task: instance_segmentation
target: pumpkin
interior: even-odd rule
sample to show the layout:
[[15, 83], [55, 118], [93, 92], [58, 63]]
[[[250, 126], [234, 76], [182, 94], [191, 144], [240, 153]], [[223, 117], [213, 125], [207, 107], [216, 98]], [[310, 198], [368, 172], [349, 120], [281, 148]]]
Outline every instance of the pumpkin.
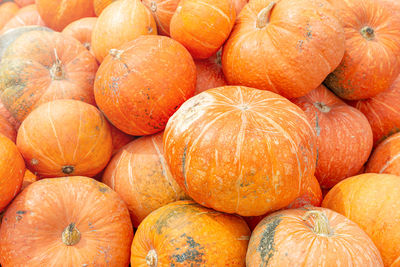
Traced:
[[210, 57], [218, 51], [228, 37], [233, 27], [236, 18], [235, 9], [231, 0], [221, 0], [217, 1], [213, 0], [186, 0], [180, 2], [170, 22], [170, 31], [171, 37], [184, 45], [192, 55], [194, 58], [203, 59]]
[[110, 125], [110, 130], [112, 138], [112, 143], [113, 149], [112, 153], [113, 155], [117, 153], [121, 148], [129, 143], [134, 140], [135, 137], [128, 135], [121, 131], [111, 124]]
[[18, 132], [17, 139], [17, 145], [25, 160], [29, 169], [41, 177], [56, 177], [82, 175], [88, 176], [92, 176], [100, 172], [106, 165], [111, 157], [112, 147], [112, 141], [109, 126], [106, 120], [99, 110], [93, 106], [80, 101], [66, 99], [68, 100], [57, 100], [46, 103], [33, 110], [23, 122]]
[[170, 34], [170, 22], [175, 11], [180, 1], [181, 0], [142, 0], [142, 2], [152, 13], [157, 25], [158, 33], [164, 35], [169, 36]]
[[122, 44], [135, 39], [141, 35], [156, 35], [157, 31], [156, 24], [150, 11], [142, 4], [140, 0], [122, 0], [114, 2], [104, 10], [99, 17], [92, 34], [92, 49], [98, 61], [102, 62], [104, 58], [108, 55], [110, 49], [119, 49]]
[[[10, 125], [16, 130], [18, 130], [20, 123], [15, 120], [10, 113], [4, 106], [0, 99], [0, 117], [1, 117], [5, 118]], [[15, 137], [16, 139], [16, 135], [15, 133]]]
[[227, 85], [224, 75], [222, 71], [220, 54], [219, 56], [218, 52], [217, 54], [207, 59], [200, 60], [196, 60], [195, 62], [197, 75], [196, 90], [195, 94], [198, 94], [209, 89], [223, 86]]
[[307, 208], [305, 209], [294, 209], [277, 212], [266, 217], [256, 228], [253, 232], [250, 240], [246, 258], [246, 266], [250, 267], [261, 266], [308, 266], [312, 267], [323, 266], [365, 266], [373, 267], [384, 266], [378, 250], [366, 233], [355, 223], [343, 216], [331, 210], [320, 208]]
[[37, 181], [38, 179], [38, 177], [30, 171], [27, 168], [26, 170], [23, 179], [23, 181], [21, 189], [22, 190], [29, 186], [31, 184]]
[[13, 2], [8, 2], [0, 4], [0, 31], [6, 23], [17, 13], [19, 9], [18, 5]]
[[28, 5], [35, 4], [35, 0], [14, 0], [14, 2], [18, 4], [21, 7], [27, 6]]
[[178, 201], [162, 207], [153, 212], [143, 220], [137, 230], [132, 244], [131, 253], [131, 266], [238, 266], [245, 266], [245, 256], [250, 232], [245, 222], [240, 217], [222, 213], [203, 207], [198, 204], [191, 201]]
[[400, 6], [396, 1], [378, 0], [355, 0], [351, 1], [343, 0], [327, 0], [337, 9], [346, 34], [346, 51], [342, 61], [336, 70], [327, 77], [325, 84], [341, 98], [352, 100], [364, 99], [376, 96], [379, 93], [388, 89], [400, 72], [400, 36], [396, 33], [400, 31], [400, 18], [398, 15], [400, 11]]
[[125, 204], [115, 192], [105, 185], [87, 177], [63, 177], [65, 178], [44, 179], [33, 183], [20, 193], [8, 208], [4, 216], [0, 232], [0, 261], [3, 267], [14, 266], [129, 266], [129, 251], [133, 236], [133, 232], [128, 211]]
[[85, 17], [93, 17], [95, 16], [93, 4], [93, 0], [70, 0], [66, 1], [60, 0], [36, 0], [36, 4], [40, 15], [43, 19], [47, 26], [57, 31], [62, 31], [66, 26], [72, 22]]
[[[188, 197], [175, 181], [172, 176], [165, 162], [162, 145], [163, 133], [159, 133], [155, 135], [142, 137], [133, 141], [120, 150], [112, 159], [108, 165], [103, 177], [102, 181], [109, 186], [119, 194], [128, 206], [133, 224], [136, 228], [145, 217], [153, 211], [169, 203], [180, 200], [188, 199]], [[150, 191], [152, 192], [149, 196]]]
[[15, 28], [32, 25], [44, 26], [45, 24], [41, 18], [38, 12], [36, 5], [32, 4], [34, 5], [29, 5], [22, 8], [18, 10], [18, 11], [3, 27], [0, 32], [0, 34], [3, 34], [9, 30]]
[[16, 130], [12, 124], [4, 117], [0, 115], [0, 134], [1, 134], [5, 136], [15, 143], [17, 134], [16, 131]]
[[161, 36], [142, 36], [125, 44], [119, 50], [113, 49], [101, 65], [96, 75], [94, 90], [96, 103], [114, 126], [128, 134], [137, 136], [153, 134], [163, 130], [169, 118], [179, 107], [182, 103], [194, 94], [196, 82], [196, 72], [194, 63], [192, 58], [185, 48], [177, 42], [167, 37]]
[[391, 267], [399, 266], [395, 262], [399, 263], [400, 255], [400, 232], [399, 228], [400, 214], [400, 204], [398, 196], [400, 195], [400, 177], [388, 174], [374, 174], [370, 173], [352, 177], [344, 180], [331, 189], [324, 199], [322, 205], [323, 207], [328, 208], [340, 213], [359, 225], [370, 237], [380, 251], [384, 263], [386, 267], [393, 266]]
[[97, 17], [86, 17], [88, 18], [83, 18], [75, 21], [66, 26], [62, 32], [64, 34], [70, 35], [79, 41], [89, 50], [91, 50], [91, 42], [92, 32], [95, 25], [97, 21]]
[[353, 101], [352, 104], [354, 106], [362, 112], [367, 118], [371, 126], [373, 133], [374, 146], [376, 146], [385, 139], [396, 132], [400, 131], [400, 75], [388, 90], [385, 91], [372, 98], [358, 101]]
[[243, 8], [248, 2], [248, 0], [232, 0], [232, 2], [234, 6], [236, 12], [236, 16], [238, 16]]
[[270, 0], [253, 0], [242, 10], [228, 41], [223, 47], [222, 64], [223, 70], [228, 83], [238, 85], [244, 85], [277, 93], [289, 98], [294, 98], [303, 96], [320, 85], [329, 73], [333, 71], [339, 64], [344, 54], [344, 31], [337, 18], [333, 7], [323, 0], [285, 0], [274, 2]]
[[4, 105], [16, 119], [20, 122], [36, 107], [41, 104], [56, 99], [75, 99], [94, 104], [93, 85], [96, 71], [98, 66], [96, 61], [92, 54], [78, 41], [72, 37], [55, 32], [39, 31], [34, 30], [21, 34], [6, 50], [3, 55], [0, 65], [0, 85], [1, 99]]
[[285, 207], [299, 196], [304, 179], [314, 174], [316, 162], [316, 139], [315, 134], [303, 111], [288, 100], [274, 93], [246, 87], [225, 86], [208, 90], [188, 99], [169, 120], [164, 133], [164, 155], [174, 178], [178, 183], [196, 202], [219, 211], [247, 216], [256, 216]]
[[322, 187], [331, 188], [340, 181], [346, 178], [357, 174], [360, 169], [368, 159], [372, 149], [373, 141], [373, 136], [370, 124], [364, 115], [357, 109], [348, 105], [337, 97], [325, 87], [322, 85], [317, 88], [306, 95], [292, 101], [297, 105], [304, 110], [313, 126], [317, 136], [317, 145], [318, 157], [315, 175]]
[[15, 144], [8, 138], [2, 134], [0, 134], [0, 211], [4, 209], [11, 201], [17, 194], [20, 190], [23, 180], [25, 169], [25, 164], [23, 159]]
[[113, 2], [117, 0], [94, 0], [93, 5], [94, 3], [94, 8], [96, 16], [100, 16], [100, 15], [105, 8]]

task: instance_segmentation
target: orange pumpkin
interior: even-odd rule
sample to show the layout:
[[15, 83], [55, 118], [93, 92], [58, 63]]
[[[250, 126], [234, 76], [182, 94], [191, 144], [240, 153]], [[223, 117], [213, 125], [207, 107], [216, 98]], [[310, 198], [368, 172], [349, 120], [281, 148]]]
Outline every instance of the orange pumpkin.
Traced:
[[333, 210], [344, 215], [357, 224], [367, 233], [380, 251], [384, 263], [386, 267], [392, 267], [399, 266], [400, 252], [400, 223], [400, 203], [399, 199], [400, 191], [400, 177], [388, 174], [362, 174], [344, 180], [331, 189], [323, 201], [322, 206]]
[[227, 85], [224, 75], [222, 71], [221, 60], [220, 56], [217, 52], [217, 54], [207, 59], [200, 60], [196, 60], [195, 62], [197, 74], [196, 90], [195, 94], [198, 94], [209, 89], [223, 86]]
[[367, 118], [371, 126], [373, 132], [374, 146], [378, 145], [378, 144], [391, 135], [399, 131], [400, 131], [400, 75], [389, 89], [381, 93], [376, 96], [369, 99], [361, 100], [352, 103], [355, 107], [361, 111]]
[[[162, 145], [163, 133], [140, 138], [130, 143], [118, 152], [113, 158], [107, 167], [102, 180], [106, 184], [118, 193], [127, 204], [133, 224], [136, 228], [145, 217], [153, 211], [167, 204], [178, 200], [189, 199], [175, 181], [172, 176], [168, 167], [165, 162]], [[151, 190], [151, 195], [148, 194]]]
[[111, 157], [112, 147], [112, 141], [109, 126], [106, 120], [99, 110], [93, 106], [83, 102], [75, 100], [56, 100], [44, 104], [33, 110], [23, 122], [18, 132], [17, 141], [17, 145], [23, 156], [30, 170], [36, 173], [41, 177], [56, 177], [82, 175], [88, 176], [92, 176], [100, 172], [106, 165]]
[[25, 164], [23, 159], [15, 144], [8, 138], [0, 133], [0, 211], [4, 209], [17, 194], [20, 190], [22, 185], [25, 169]]
[[8, 2], [0, 4], [0, 31], [6, 23], [17, 13], [19, 9], [18, 5], [13, 2]]
[[284, 0], [280, 1], [264, 0], [253, 0], [240, 13], [230, 37], [224, 46], [222, 60], [224, 74], [230, 84], [251, 86], [255, 88], [272, 91], [289, 98], [301, 97], [320, 85], [329, 73], [333, 71], [339, 64], [344, 54], [344, 31], [337, 18], [333, 7], [323, 0]]
[[125, 43], [133, 40], [142, 35], [156, 35], [157, 31], [156, 24], [150, 11], [142, 4], [140, 0], [123, 0], [114, 2], [104, 10], [99, 17], [92, 34], [92, 49], [98, 61], [102, 62], [104, 58], [108, 55], [110, 49], [118, 49]]
[[17, 134], [16, 130], [12, 124], [4, 117], [0, 115], [0, 134], [1, 134], [5, 136], [15, 143]]
[[97, 21], [97, 17], [86, 17], [88, 18], [83, 18], [75, 21], [66, 26], [62, 32], [64, 34], [70, 35], [79, 41], [89, 50], [91, 50], [91, 42], [92, 32], [95, 25]]
[[94, 8], [96, 16], [100, 16], [100, 15], [105, 8], [113, 2], [117, 0], [94, 0]]
[[30, 171], [27, 168], [26, 170], [23, 179], [23, 181], [21, 189], [22, 190], [29, 186], [31, 184], [37, 181], [38, 179], [38, 177]]
[[96, 61], [92, 54], [78, 41], [71, 37], [56, 32], [36, 31], [36, 30], [21, 34], [6, 50], [3, 55], [0, 65], [0, 83], [1, 99], [4, 105], [16, 119], [20, 122], [36, 107], [41, 104], [56, 99], [75, 99], [84, 101], [91, 104], [95, 104], [93, 92], [93, 86], [95, 74], [98, 66]]
[[194, 58], [203, 59], [210, 57], [218, 51], [228, 37], [233, 27], [236, 18], [235, 9], [231, 0], [221, 0], [217, 1], [213, 0], [185, 0], [180, 2], [170, 22], [170, 33], [172, 38], [180, 42], [187, 48]]
[[38, 12], [36, 5], [32, 4], [34, 5], [29, 5], [22, 8], [18, 10], [18, 11], [3, 27], [0, 32], [1, 35], [11, 29], [20, 27], [25, 26], [33, 25], [44, 26], [45, 24], [43, 20], [41, 18]]
[[35, 4], [35, 0], [14, 0], [14, 2], [18, 4], [21, 7], [27, 6], [28, 5]]
[[236, 16], [238, 16], [243, 8], [248, 2], [248, 0], [232, 0], [232, 2], [234, 6], [236, 12]]
[[125, 44], [118, 50], [112, 50], [101, 65], [97, 73], [94, 90], [96, 102], [99, 107], [105, 114], [112, 124], [127, 134], [136, 135], [147, 135], [156, 133], [163, 130], [169, 118], [179, 107], [182, 103], [194, 94], [196, 81], [196, 72], [194, 63], [192, 58], [185, 48], [177, 42], [167, 37], [159, 36], [143, 36]]
[[175, 11], [180, 1], [181, 0], [142, 0], [142, 3], [151, 11], [154, 18], [157, 24], [158, 33], [164, 35], [169, 36], [170, 34], [170, 22]]
[[125, 204], [116, 193], [107, 186], [92, 179], [84, 177], [69, 177], [65, 178], [44, 179], [33, 183], [20, 193], [8, 208], [4, 216], [0, 232], [0, 261], [3, 267], [16, 266], [129, 266], [129, 251], [133, 236], [133, 232], [128, 211]]
[[356, 224], [345, 217], [331, 210], [319, 208], [295, 209], [282, 211], [274, 213], [265, 218], [256, 228], [252, 234], [249, 244], [246, 259], [246, 266], [250, 267], [261, 266], [307, 266], [311, 267], [324, 266], [348, 266], [383, 267], [383, 263], [378, 250], [366, 233]]
[[303, 111], [285, 98], [273, 93], [246, 87], [227, 86], [208, 90], [188, 99], [169, 120], [164, 135], [164, 156], [176, 181], [194, 200], [202, 205], [221, 211], [246, 216], [256, 216], [285, 207], [299, 196], [304, 179], [314, 174], [316, 162], [316, 136]]
[[368, 159], [372, 149], [373, 141], [373, 137], [371, 127], [365, 116], [358, 110], [346, 104], [322, 85], [305, 96], [292, 101], [297, 105], [304, 110], [315, 130], [317, 137], [317, 145], [318, 157], [315, 175], [322, 187], [331, 188], [340, 181], [346, 178], [357, 174], [360, 169]]
[[397, 1], [377, 0], [327, 0], [337, 9], [346, 34], [346, 51], [342, 61], [338, 68], [326, 78], [325, 84], [340, 97], [345, 99], [354, 100], [370, 98], [388, 89], [400, 72], [400, 36], [396, 33], [400, 31], [400, 5]]
[[245, 266], [246, 251], [249, 238], [250, 232], [246, 224], [240, 217], [222, 213], [209, 209], [203, 207], [198, 204], [191, 201], [179, 201], [167, 205], [158, 209], [147, 216], [137, 229], [132, 245], [131, 252], [131, 266]]
[[40, 15], [45, 22], [47, 26], [57, 31], [62, 31], [66, 26], [72, 22], [85, 17], [93, 17], [95, 16], [93, 4], [93, 0], [70, 0], [66, 1], [60, 0], [36, 0], [36, 4]]
[[128, 135], [121, 131], [111, 124], [110, 125], [110, 130], [112, 138], [112, 142], [113, 150], [112, 155], [116, 154], [121, 148], [129, 143], [134, 140], [135, 137]]
[[[6, 109], [0, 99], [0, 116], [6, 119], [9, 124], [16, 130], [18, 130], [20, 123], [16, 121], [14, 117], [12, 117], [12, 116], [8, 110]], [[16, 135], [15, 136], [16, 138]]]

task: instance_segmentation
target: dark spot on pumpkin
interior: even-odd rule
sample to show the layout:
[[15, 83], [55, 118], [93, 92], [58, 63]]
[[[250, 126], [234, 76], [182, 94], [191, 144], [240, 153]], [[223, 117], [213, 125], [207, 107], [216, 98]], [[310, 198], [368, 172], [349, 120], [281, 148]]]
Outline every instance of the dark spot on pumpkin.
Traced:
[[20, 210], [16, 212], [16, 214], [21, 215], [28, 213], [26, 212], [28, 211]]
[[99, 191], [103, 193], [105, 193], [109, 191], [109, 189], [105, 186], [99, 186]]
[[21, 215], [17, 215], [16, 217], [16, 221], [19, 222], [23, 217]]
[[186, 239], [186, 243], [187, 245], [186, 249], [183, 253], [179, 254], [172, 255], [172, 257], [176, 262], [181, 263], [185, 263], [185, 265], [191, 266], [195, 263], [202, 263], [203, 261], [203, 257], [204, 253], [200, 251], [204, 250], [204, 247], [197, 243], [193, 238], [189, 236], [184, 233], [181, 237]]
[[267, 266], [270, 259], [274, 256], [275, 248], [275, 241], [274, 243], [275, 236], [275, 232], [277, 227], [280, 223], [282, 219], [280, 215], [276, 215], [276, 216], [267, 217], [263, 222], [262, 220], [262, 226], [264, 229], [260, 242], [257, 248], [257, 252], [259, 252], [261, 257], [262, 262], [262, 266]]

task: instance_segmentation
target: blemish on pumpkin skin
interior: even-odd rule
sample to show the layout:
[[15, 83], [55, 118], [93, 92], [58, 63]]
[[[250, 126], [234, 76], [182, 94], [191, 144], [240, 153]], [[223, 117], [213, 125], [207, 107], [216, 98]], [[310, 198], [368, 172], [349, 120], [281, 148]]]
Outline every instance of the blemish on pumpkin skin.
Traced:
[[16, 214], [21, 215], [28, 213], [26, 212], [28, 211], [20, 210], [16, 212]]
[[188, 187], [186, 177], [185, 169], [186, 159], [187, 149], [187, 145], [185, 145], [182, 157], [182, 172], [184, 179], [185, 188], [187, 189]]
[[172, 257], [176, 262], [180, 263], [184, 263], [188, 265], [193, 266], [193, 264], [204, 263], [203, 258], [204, 253], [199, 251], [204, 250], [204, 247], [199, 244], [200, 243], [195, 242], [193, 238], [189, 236], [188, 237], [185, 233], [181, 235], [182, 238], [186, 238], [186, 243], [188, 247], [184, 253], [172, 255]]
[[262, 262], [262, 266], [267, 266], [270, 259], [274, 256], [275, 248], [275, 241], [274, 243], [276, 229], [282, 220], [280, 215], [276, 215], [278, 216], [273, 216], [268, 218], [264, 221], [262, 222], [262, 226], [265, 229], [262, 234], [262, 237], [259, 244], [258, 245], [257, 250], [260, 254]]

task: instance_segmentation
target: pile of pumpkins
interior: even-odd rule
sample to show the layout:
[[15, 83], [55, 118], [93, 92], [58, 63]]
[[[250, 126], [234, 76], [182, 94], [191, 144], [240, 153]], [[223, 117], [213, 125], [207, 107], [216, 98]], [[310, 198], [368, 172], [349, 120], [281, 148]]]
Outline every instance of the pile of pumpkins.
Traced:
[[174, 266], [371, 266], [400, 267], [400, 126], [400, 2], [396, 0], [68, 0], [2, 0], [0, 4], [0, 207], [2, 214], [0, 233], [0, 266], [145, 266], [149, 267]]

